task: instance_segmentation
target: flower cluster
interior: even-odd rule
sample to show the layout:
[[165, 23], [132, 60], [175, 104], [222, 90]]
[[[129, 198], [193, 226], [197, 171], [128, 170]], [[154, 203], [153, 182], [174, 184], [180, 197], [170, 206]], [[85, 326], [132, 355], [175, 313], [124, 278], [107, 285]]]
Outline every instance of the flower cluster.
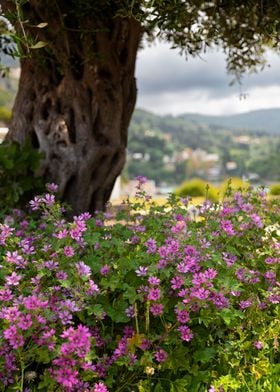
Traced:
[[100, 214], [93, 217], [85, 212], [68, 223], [63, 217], [63, 210], [55, 198], [56, 186], [48, 183], [48, 193], [34, 198], [30, 203], [31, 215], [16, 210], [0, 226], [0, 255], [1, 259], [0, 280], [0, 380], [4, 390], [34, 391], [43, 390], [96, 392], [140, 390], [146, 392], [176, 390], [207, 390], [212, 391], [239, 390], [245, 382], [251, 390], [270, 390], [276, 372], [279, 329], [279, 322], [276, 313], [280, 299], [278, 269], [280, 259], [279, 232], [276, 225], [279, 218], [279, 202], [266, 200], [262, 192], [238, 193], [213, 206], [209, 201], [196, 208], [199, 215], [194, 221], [188, 211], [188, 207], [171, 196], [166, 205], [160, 207], [150, 202], [142, 187], [146, 179], [139, 177], [138, 203], [122, 205], [114, 217], [114, 224], [110, 214]]

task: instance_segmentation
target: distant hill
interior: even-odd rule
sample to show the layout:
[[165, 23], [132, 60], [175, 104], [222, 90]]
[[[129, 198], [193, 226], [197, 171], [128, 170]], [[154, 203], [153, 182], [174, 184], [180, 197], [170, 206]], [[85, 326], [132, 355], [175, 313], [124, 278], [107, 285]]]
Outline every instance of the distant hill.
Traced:
[[134, 113], [130, 126], [128, 146], [127, 177], [131, 179], [138, 175], [145, 175], [149, 178], [155, 180], [157, 184], [178, 184], [187, 178], [196, 177], [201, 177], [207, 180], [220, 181], [229, 176], [235, 176], [251, 178], [260, 183], [280, 180], [280, 109], [262, 110], [231, 116], [206, 116], [195, 114], [186, 114], [178, 116], [166, 115], [158, 115], [138, 108]]
[[214, 116], [208, 115], [204, 115], [188, 113], [178, 116], [179, 117], [188, 121], [193, 121], [197, 123], [213, 126], [225, 127], [231, 129], [236, 129], [246, 131], [258, 131], [271, 134], [280, 135], [280, 109], [274, 108], [276, 109], [271, 109], [259, 110], [233, 115]]

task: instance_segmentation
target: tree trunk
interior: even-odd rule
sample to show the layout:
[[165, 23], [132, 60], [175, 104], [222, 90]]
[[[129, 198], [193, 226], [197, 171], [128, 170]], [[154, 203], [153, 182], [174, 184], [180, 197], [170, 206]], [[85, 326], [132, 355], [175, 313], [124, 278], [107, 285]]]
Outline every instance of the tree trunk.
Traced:
[[71, 206], [73, 215], [86, 211], [104, 210], [116, 180], [125, 163], [128, 127], [134, 108], [136, 100], [135, 63], [137, 51], [141, 37], [141, 27], [135, 19], [117, 17], [112, 20], [110, 31], [98, 31], [88, 39], [81, 41], [80, 36], [69, 31], [55, 34], [48, 39], [49, 47], [43, 52], [48, 54], [41, 57], [40, 50], [36, 50], [36, 56], [21, 59], [21, 74], [18, 92], [13, 110], [13, 115], [8, 138], [24, 143], [26, 137], [31, 137], [33, 146], [44, 152], [45, 156], [40, 172], [47, 180], [58, 184], [61, 198]]

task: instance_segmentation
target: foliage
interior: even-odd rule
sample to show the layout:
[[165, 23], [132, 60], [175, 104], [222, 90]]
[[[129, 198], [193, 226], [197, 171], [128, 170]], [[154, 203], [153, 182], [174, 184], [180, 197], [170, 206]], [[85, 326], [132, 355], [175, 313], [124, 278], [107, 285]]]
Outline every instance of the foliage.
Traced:
[[278, 196], [280, 195], [280, 183], [276, 184], [275, 184], [271, 186], [269, 191], [271, 195]]
[[[177, 48], [187, 55], [197, 55], [206, 50], [208, 46], [220, 44], [227, 54], [228, 62], [228, 69], [239, 74], [246, 70], [262, 66], [264, 62], [264, 49], [266, 45], [277, 49], [279, 27], [277, 23], [280, 12], [279, 4], [269, 0], [264, 3], [260, 2], [248, 1], [237, 6], [236, 1], [232, 0], [222, 3], [218, 2], [173, 0], [168, 2], [161, 0], [138, 0], [117, 2], [113, 1], [103, 1], [102, 3], [88, 0], [70, 1], [66, 4], [60, 1], [50, 3], [47, 11], [38, 3], [39, 17], [36, 12], [30, 14], [30, 19], [26, 19], [27, 12], [30, 11], [29, 1], [3, 0], [2, 12], [9, 22], [17, 25], [17, 34], [6, 33], [4, 37], [12, 36], [13, 40], [18, 43], [18, 53], [22, 56], [32, 55], [32, 48], [51, 46], [49, 35], [53, 27], [52, 22], [60, 22], [60, 30], [77, 32], [76, 38], [80, 40], [92, 38], [93, 33], [108, 29], [113, 18], [134, 18], [142, 27], [143, 32], [147, 34], [150, 40], [157, 38], [170, 42], [173, 48]], [[3, 26], [5, 31], [9, 30], [8, 26]]]
[[42, 156], [38, 151], [31, 148], [30, 143], [26, 143], [22, 146], [15, 142], [3, 142], [0, 146], [0, 211], [3, 212], [8, 210], [13, 207], [24, 207], [25, 205], [36, 192], [40, 192], [44, 189], [42, 178], [35, 176]]
[[223, 195], [227, 193], [229, 191], [236, 191], [234, 192], [240, 191], [244, 193], [245, 192], [250, 188], [250, 184], [248, 182], [244, 181], [240, 178], [236, 177], [233, 177], [229, 179], [225, 179], [223, 183], [220, 186], [220, 191], [221, 195]]
[[124, 202], [113, 218], [108, 212], [91, 217], [86, 212], [68, 223], [61, 216], [62, 207], [56, 202], [53, 193], [57, 187], [53, 184], [48, 185], [49, 192], [30, 201], [31, 210], [27, 216], [17, 210], [0, 225], [1, 285], [0, 336], [1, 350], [0, 368], [2, 391], [47, 391], [138, 392], [279, 391], [279, 353], [277, 340], [279, 336], [279, 287], [277, 283], [279, 256], [279, 202], [266, 200], [264, 192], [236, 194], [215, 205], [208, 201], [199, 207], [200, 219], [193, 221], [187, 212], [188, 206], [181, 203], [172, 194], [165, 206], [156, 206], [141, 189], [145, 179], [140, 177], [135, 203]]
[[11, 117], [11, 111], [5, 107], [0, 107], [0, 122], [3, 121], [1, 122], [8, 123], [10, 121]]
[[194, 179], [185, 182], [179, 186], [175, 192], [178, 196], [183, 197], [189, 196], [193, 197], [197, 197], [200, 196], [205, 197], [211, 201], [217, 201], [218, 199], [218, 190], [213, 187], [214, 186], [208, 184], [204, 181], [198, 178], [194, 178]]

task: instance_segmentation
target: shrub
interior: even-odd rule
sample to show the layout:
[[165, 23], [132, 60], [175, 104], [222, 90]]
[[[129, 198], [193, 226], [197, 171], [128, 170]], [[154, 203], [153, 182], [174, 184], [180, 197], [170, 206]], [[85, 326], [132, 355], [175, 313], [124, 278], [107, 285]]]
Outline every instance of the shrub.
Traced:
[[[0, 271], [0, 391], [47, 391], [138, 392], [261, 391], [277, 391], [279, 368], [278, 338], [279, 334], [279, 288], [277, 280], [279, 257], [279, 200], [267, 201], [262, 193], [238, 194], [225, 202], [213, 206], [208, 200], [200, 208], [201, 220], [191, 221], [186, 207], [179, 204], [173, 195], [163, 207], [149, 202], [149, 212], [146, 203], [149, 197], [140, 189], [144, 179], [140, 178], [137, 203], [125, 202], [114, 218], [108, 213], [96, 215], [82, 214], [69, 223], [63, 220], [62, 209], [51, 192], [31, 200], [30, 206], [35, 215], [25, 215], [17, 210], [0, 225], [0, 254], [2, 267]], [[55, 191], [55, 185], [49, 184], [49, 191]]]
[[36, 176], [35, 174], [39, 166], [42, 155], [32, 148], [31, 147], [29, 142], [22, 146], [15, 142], [3, 142], [0, 146], [0, 210], [2, 213], [14, 207], [23, 207], [30, 199], [33, 195], [43, 191], [44, 189], [44, 184], [42, 178]]
[[280, 183], [276, 184], [273, 184], [270, 188], [269, 193], [274, 196], [280, 196]]
[[225, 179], [223, 182], [220, 186], [219, 189], [220, 190], [220, 194], [222, 197], [229, 192], [230, 193], [240, 191], [244, 192], [248, 190], [250, 187], [250, 183], [247, 182], [238, 177], [231, 177], [233, 178]]
[[2, 121], [7, 124], [8, 124], [11, 119], [11, 112], [8, 108], [0, 106], [0, 121]]
[[217, 190], [211, 185], [210, 187], [204, 180], [197, 178], [187, 181], [180, 185], [178, 189], [175, 191], [176, 195], [180, 196], [181, 197], [188, 197], [186, 196], [195, 197], [205, 197], [210, 200], [213, 201], [217, 201], [218, 199], [217, 194]]

